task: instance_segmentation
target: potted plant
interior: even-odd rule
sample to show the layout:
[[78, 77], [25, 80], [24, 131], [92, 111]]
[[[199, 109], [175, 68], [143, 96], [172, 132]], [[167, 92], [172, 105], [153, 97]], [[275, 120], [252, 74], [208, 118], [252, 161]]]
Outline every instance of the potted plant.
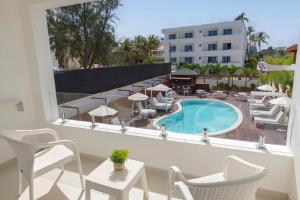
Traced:
[[117, 150], [113, 150], [110, 156], [111, 161], [114, 163], [114, 170], [119, 171], [123, 170], [125, 167], [125, 162], [128, 158], [128, 150], [126, 149], [119, 149]]

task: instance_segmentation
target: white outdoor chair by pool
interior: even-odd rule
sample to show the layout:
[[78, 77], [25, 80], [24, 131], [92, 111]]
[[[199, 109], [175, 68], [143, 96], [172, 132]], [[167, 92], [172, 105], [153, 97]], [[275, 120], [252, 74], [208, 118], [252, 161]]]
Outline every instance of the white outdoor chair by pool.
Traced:
[[267, 96], [263, 96], [263, 98], [259, 99], [248, 99], [248, 102], [251, 103], [255, 103], [262, 104], [267, 101], [268, 97], [267, 99]]
[[256, 125], [261, 124], [274, 124], [272, 125], [281, 124], [281, 120], [284, 116], [284, 114], [281, 110], [277, 115], [274, 116], [274, 118], [266, 117], [254, 117], [254, 122], [255, 120]]
[[136, 103], [138, 104], [137, 105], [139, 112], [139, 113], [141, 116], [141, 118], [148, 119], [149, 116], [153, 117], [157, 116], [157, 111], [154, 109], [145, 109], [140, 101]]
[[22, 192], [22, 176], [26, 179], [29, 185], [29, 190], [30, 200], [34, 200], [34, 178], [35, 178], [60, 166], [63, 171], [64, 169], [63, 165], [74, 160], [78, 162], [78, 167], [79, 175], [82, 187], [84, 190], [84, 182], [80, 158], [78, 149], [76, 144], [69, 140], [59, 140], [58, 134], [54, 130], [50, 129], [37, 129], [35, 130], [26, 130], [4, 131], [0, 134], [0, 138], [1, 138], [7, 141], [15, 152], [16, 153], [19, 173], [19, 196]]
[[277, 105], [276, 105], [271, 108], [272, 109], [268, 111], [260, 110], [251, 110], [251, 115], [253, 116], [268, 117], [273, 117], [280, 111], [280, 107]]
[[[230, 156], [225, 159], [222, 172], [204, 177], [188, 180], [184, 176], [180, 170], [180, 169], [174, 166], [170, 168], [169, 173], [168, 200], [171, 200], [176, 187], [184, 200], [254, 200], [256, 191], [258, 187], [259, 181], [267, 175], [267, 169], [263, 167], [250, 163], [239, 158], [234, 156]], [[177, 178], [179, 181], [175, 182]]]
[[174, 103], [174, 98], [170, 97], [164, 97], [161, 93], [160, 91], [156, 96], [157, 100], [161, 103]]
[[174, 104], [168, 103], [161, 103], [154, 97], [150, 99], [149, 98], [150, 105], [152, 109], [161, 110], [163, 110], [167, 112], [172, 109], [173, 105]]

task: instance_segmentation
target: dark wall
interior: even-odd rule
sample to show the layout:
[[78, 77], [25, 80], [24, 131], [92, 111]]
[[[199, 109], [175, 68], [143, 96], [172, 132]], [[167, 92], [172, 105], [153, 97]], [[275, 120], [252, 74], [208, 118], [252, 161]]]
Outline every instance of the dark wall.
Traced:
[[129, 66], [121, 66], [100, 68], [96, 69], [84, 70], [75, 70], [54, 72], [55, 82], [57, 92], [76, 93], [85, 93], [92, 94], [105, 91], [132, 84], [141, 81], [159, 76], [164, 75], [171, 73], [171, 67], [170, 63], [165, 63], [161, 64], [149, 64]]

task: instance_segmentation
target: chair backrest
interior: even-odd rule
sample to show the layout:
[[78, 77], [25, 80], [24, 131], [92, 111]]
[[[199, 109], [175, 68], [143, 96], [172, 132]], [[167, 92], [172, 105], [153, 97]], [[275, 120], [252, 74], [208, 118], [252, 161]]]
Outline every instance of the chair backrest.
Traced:
[[272, 115], [273, 115], [278, 112], [279, 112], [280, 108], [278, 105], [275, 105], [275, 107], [274, 105], [270, 111]]
[[57, 140], [59, 139], [58, 135], [54, 130], [46, 128], [46, 129], [24, 130], [14, 130], [2, 131], [0, 135], [0, 139], [1, 138], [8, 142], [16, 154], [19, 168], [23, 170], [24, 172], [24, 176], [28, 176], [33, 169], [34, 159], [34, 154], [40, 149], [39, 146], [40, 143], [44, 143]]
[[157, 100], [160, 102], [164, 101], [163, 100], [163, 96], [161, 92], [159, 92], [156, 96]]
[[122, 124], [119, 118], [117, 117], [115, 117], [110, 120], [111, 122], [111, 124], [116, 125], [120, 125], [121, 127]]
[[155, 105], [159, 103], [160, 102], [156, 99], [158, 98], [152, 97], [154, 98], [150, 99], [150, 103], [151, 103]]
[[194, 200], [249, 200], [253, 200], [255, 196], [256, 191], [258, 187], [259, 181], [267, 175], [267, 171], [266, 168], [252, 164], [248, 162], [233, 156], [230, 156], [225, 159], [224, 164], [223, 174], [225, 181], [220, 181], [214, 182], [210, 181], [207, 183], [197, 183], [193, 182], [185, 181], [184, 182], [188, 187], [191, 194]]
[[276, 123], [277, 121], [278, 123], [283, 116], [283, 112], [281, 110], [277, 115], [275, 119]]
[[142, 111], [140, 110], [144, 109], [142, 104], [139, 100], [136, 104], [139, 111]]

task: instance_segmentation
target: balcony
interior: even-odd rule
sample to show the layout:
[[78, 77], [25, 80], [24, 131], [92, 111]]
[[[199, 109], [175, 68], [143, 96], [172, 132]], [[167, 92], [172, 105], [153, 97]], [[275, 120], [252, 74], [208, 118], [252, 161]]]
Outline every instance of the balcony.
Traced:
[[[65, 166], [65, 171], [62, 173], [60, 169], [56, 169], [43, 175], [35, 180], [36, 195], [36, 199], [50, 200], [59, 199], [68, 199], [72, 200], [77, 199], [84, 199], [85, 194], [81, 189], [76, 167], [78, 167], [72, 163]], [[18, 184], [16, 175], [18, 174], [17, 167], [15, 164], [0, 171], [0, 183], [1, 187], [0, 189], [1, 199], [10, 200], [16, 199], [23, 200], [29, 199], [28, 190], [27, 187], [21, 196], [17, 198], [17, 186]], [[167, 200], [167, 196], [166, 196], [168, 176], [167, 171], [147, 167], [146, 172], [148, 180], [149, 195], [149, 200]], [[82, 156], [83, 173], [86, 176], [104, 160], [103, 158], [90, 157], [86, 156]], [[130, 200], [144, 200], [142, 187], [139, 182], [130, 192], [129, 197]], [[107, 200], [112, 199], [106, 194], [94, 191], [93, 190], [91, 198], [93, 200], [100, 199]], [[258, 190], [256, 200], [271, 200], [271, 198], [266, 198], [263, 191]], [[195, 176], [186, 175], [187, 178], [194, 178]], [[173, 200], [180, 200], [179, 197]], [[285, 197], [283, 194], [281, 197]]]

